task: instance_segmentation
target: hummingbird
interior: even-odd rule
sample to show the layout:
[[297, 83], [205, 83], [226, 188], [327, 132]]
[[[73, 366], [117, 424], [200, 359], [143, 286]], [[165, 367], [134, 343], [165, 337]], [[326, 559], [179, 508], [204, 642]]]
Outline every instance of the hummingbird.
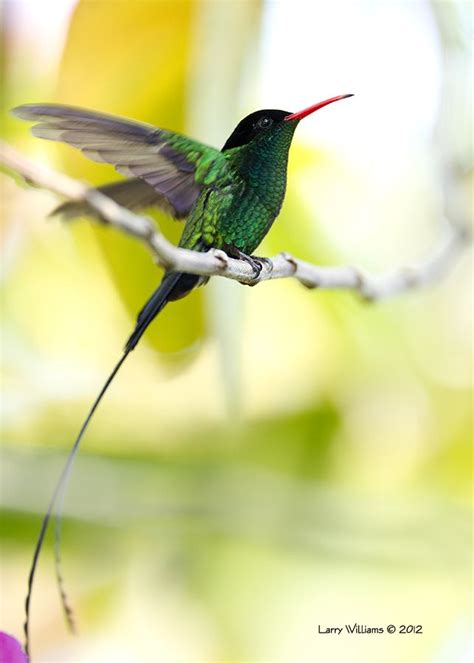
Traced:
[[[288, 156], [295, 130], [301, 120], [323, 107], [354, 95], [346, 94], [330, 98], [297, 112], [269, 109], [255, 111], [240, 121], [220, 150], [209, 146], [183, 135], [148, 124], [82, 108], [56, 104], [26, 104], [13, 109], [13, 114], [21, 119], [36, 122], [31, 131], [36, 137], [63, 142], [81, 150], [84, 155], [95, 161], [110, 164], [127, 179], [101, 186], [96, 189], [124, 207], [134, 211], [152, 207], [159, 208], [176, 219], [186, 221], [178, 246], [200, 252], [213, 248], [225, 251], [229, 256], [249, 262], [257, 277], [262, 268], [261, 260], [253, 255], [280, 212], [286, 190]], [[61, 504], [67, 480], [82, 438], [100, 402], [126, 358], [136, 346], [150, 324], [166, 305], [187, 295], [195, 288], [207, 282], [208, 278], [191, 274], [167, 271], [156, 289], [140, 311], [133, 332], [127, 340], [122, 356], [107, 379], [92, 406], [73, 445], [42, 522], [30, 569], [25, 607], [25, 650], [29, 656], [30, 603], [37, 564], [49, 522], [57, 505]], [[98, 216], [85, 202], [66, 202], [51, 212], [69, 219], [85, 215]], [[57, 513], [56, 542], [56, 569], [62, 603], [69, 626], [73, 628], [72, 615], [63, 586], [59, 568], [60, 508]]]

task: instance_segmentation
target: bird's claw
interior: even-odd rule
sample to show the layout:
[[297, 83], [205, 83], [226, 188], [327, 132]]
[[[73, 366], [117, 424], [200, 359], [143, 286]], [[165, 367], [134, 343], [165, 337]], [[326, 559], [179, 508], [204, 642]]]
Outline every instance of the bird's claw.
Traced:
[[250, 265], [254, 271], [253, 280], [252, 284], [258, 280], [260, 276], [263, 267], [263, 263], [257, 258], [255, 258], [251, 256], [249, 256], [247, 261]]
[[254, 271], [254, 275], [252, 281], [248, 285], [252, 286], [258, 283], [263, 267], [266, 265], [270, 272], [273, 266], [271, 260], [265, 257], [248, 256], [248, 262], [252, 267]]
[[226, 251], [229, 256], [237, 258], [246, 262], [250, 265], [254, 273], [251, 281], [245, 284], [251, 286], [255, 285], [258, 281], [264, 265], [272, 264], [267, 258], [262, 258], [255, 256], [250, 256], [244, 253], [235, 247], [227, 247]]

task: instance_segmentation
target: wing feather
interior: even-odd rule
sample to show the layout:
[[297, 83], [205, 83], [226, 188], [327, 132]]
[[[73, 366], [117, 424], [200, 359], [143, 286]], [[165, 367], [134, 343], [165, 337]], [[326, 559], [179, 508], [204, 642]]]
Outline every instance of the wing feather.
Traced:
[[113, 165], [119, 173], [144, 181], [167, 200], [177, 218], [186, 216], [194, 204], [205, 183], [202, 176], [198, 177], [196, 172], [203, 157], [208, 161], [211, 154], [217, 159], [222, 158], [222, 153], [201, 143], [175, 133], [157, 128], [152, 125], [79, 108], [53, 104], [28, 104], [14, 108], [13, 113], [22, 119], [38, 122], [31, 130], [34, 136], [45, 139], [64, 142], [80, 150], [92, 160]]
[[[174, 208], [171, 207], [166, 197], [158, 192], [144, 180], [137, 178], [132, 179], [122, 180], [98, 187], [97, 190], [111, 198], [119, 204], [131, 210], [140, 210], [152, 207], [158, 208], [176, 219], [181, 219], [185, 216], [179, 216]], [[87, 202], [68, 201], [55, 208], [50, 215], [60, 214], [67, 220], [86, 215], [98, 217], [97, 212], [91, 208]]]

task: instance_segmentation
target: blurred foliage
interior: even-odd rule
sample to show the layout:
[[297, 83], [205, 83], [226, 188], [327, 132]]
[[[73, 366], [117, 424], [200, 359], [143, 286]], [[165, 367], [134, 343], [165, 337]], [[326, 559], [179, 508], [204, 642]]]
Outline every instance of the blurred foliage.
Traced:
[[[145, 121], [184, 132], [186, 127], [186, 82], [189, 76], [191, 35], [194, 10], [193, 2], [185, 0], [180, 2], [94, 3], [80, 2], [73, 13], [59, 73], [57, 92], [53, 101], [93, 108]], [[94, 229], [102, 251], [122, 300], [133, 318], [159, 282], [160, 274], [142, 247], [117, 233], [104, 232]], [[179, 312], [167, 309], [147, 338], [159, 350], [175, 351], [188, 346], [203, 335], [202, 293], [198, 291], [193, 296], [178, 304]], [[112, 168], [92, 163], [75, 151], [64, 149], [64, 161], [68, 172], [89, 182], [104, 183], [118, 178]], [[160, 226], [170, 239], [177, 243], [182, 227], [162, 214], [156, 214]]]
[[[310, 292], [291, 280], [271, 282], [252, 289], [218, 279], [164, 312], [122, 370], [95, 418], [77, 462], [66, 502], [63, 559], [82, 634], [75, 640], [65, 634], [47, 548], [33, 602], [33, 642], [39, 661], [232, 661], [393, 663], [462, 662], [470, 595], [472, 368], [471, 272], [467, 256], [439, 287], [371, 307], [347, 292]], [[2, 584], [2, 626], [20, 637], [26, 578], [38, 523], [79, 423], [118, 355], [137, 312], [161, 276], [145, 250], [130, 239], [85, 221], [66, 226], [44, 219], [56, 202], [53, 196], [24, 187], [2, 176], [3, 221], [2, 324]], [[301, 4], [287, 28], [284, 57], [288, 63], [269, 99], [261, 100], [261, 66], [282, 53], [267, 49], [285, 3], [180, 1], [176, 2], [84, 2], [52, 4], [50, 16], [36, 3], [4, 3], [7, 32], [4, 129], [7, 139], [29, 155], [89, 182], [102, 183], [118, 177], [109, 167], [92, 163], [69, 148], [32, 139], [24, 126], [6, 115], [7, 107], [33, 100], [75, 104], [148, 121], [219, 146], [240, 117], [260, 106], [286, 107], [287, 86], [299, 75], [306, 104], [319, 94], [292, 58], [305, 24], [315, 27], [324, 10], [316, 3]], [[465, 115], [452, 109], [462, 106], [467, 43], [464, 13], [425, 4], [424, 31], [434, 31], [444, 69], [435, 149], [430, 141], [404, 144], [400, 169], [369, 131], [363, 137], [377, 167], [367, 171], [366, 153], [350, 157], [320, 141], [306, 143], [300, 130], [291, 151], [288, 194], [281, 215], [259, 251], [263, 255], [285, 250], [317, 264], [355, 263], [376, 271], [420, 256], [439, 235], [440, 179], [433, 164], [467, 164]], [[424, 637], [323, 638], [316, 628], [358, 621], [373, 626], [391, 623], [424, 623]], [[336, 53], [322, 53], [315, 38], [304, 59], [315, 78], [335, 65]], [[351, 12], [417, 12], [416, 3], [351, 3]], [[346, 67], [363, 41], [373, 48], [376, 31], [368, 26], [342, 49]], [[370, 103], [341, 116], [329, 144], [356, 115], [371, 113]], [[403, 105], [404, 84], [411, 72], [401, 69], [390, 103]], [[166, 235], [176, 241], [182, 226], [153, 212]], [[375, 89], [386, 55], [382, 50], [368, 75]]]

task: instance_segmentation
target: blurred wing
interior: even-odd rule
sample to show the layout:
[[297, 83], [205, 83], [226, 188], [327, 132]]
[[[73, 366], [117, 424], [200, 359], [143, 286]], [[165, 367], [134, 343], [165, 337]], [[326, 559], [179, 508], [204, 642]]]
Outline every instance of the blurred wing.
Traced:
[[[169, 215], [177, 219], [182, 219], [186, 217], [186, 214], [178, 214], [175, 208], [171, 206], [166, 197], [159, 193], [151, 186], [146, 181], [139, 178], [133, 178], [110, 183], [96, 188], [96, 190], [111, 198], [120, 205], [130, 210], [142, 210], [151, 207], [155, 207], [160, 209]], [[49, 216], [62, 215], [63, 219], [68, 220], [81, 216], [98, 216], [97, 212], [91, 208], [87, 202], [82, 201], [78, 202], [72, 201], [67, 201], [54, 209]]]
[[92, 160], [112, 164], [120, 174], [143, 180], [168, 201], [178, 217], [187, 216], [203, 186], [203, 180], [199, 181], [196, 173], [204, 170], [198, 167], [202, 161], [209, 163], [214, 156], [218, 159], [222, 156], [219, 151], [181, 135], [157, 128], [152, 125], [79, 108], [53, 104], [28, 104], [14, 108], [13, 113], [22, 119], [39, 122], [31, 130], [36, 137], [64, 142], [79, 149]]

